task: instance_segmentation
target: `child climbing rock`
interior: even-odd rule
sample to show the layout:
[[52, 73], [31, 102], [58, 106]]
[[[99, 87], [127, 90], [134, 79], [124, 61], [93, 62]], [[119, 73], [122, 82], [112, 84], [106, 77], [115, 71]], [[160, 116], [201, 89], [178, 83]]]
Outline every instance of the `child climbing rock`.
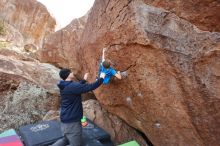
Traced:
[[107, 50], [107, 48], [103, 48], [102, 54], [102, 58], [101, 62], [99, 66], [99, 76], [101, 72], [102, 73], [105, 73], [106, 75], [104, 79], [103, 84], [108, 84], [112, 76], [114, 76], [118, 78], [119, 79], [121, 79], [121, 76], [120, 71], [117, 71], [117, 73], [115, 69], [111, 67], [110, 63], [111, 62], [105, 59], [105, 53]]

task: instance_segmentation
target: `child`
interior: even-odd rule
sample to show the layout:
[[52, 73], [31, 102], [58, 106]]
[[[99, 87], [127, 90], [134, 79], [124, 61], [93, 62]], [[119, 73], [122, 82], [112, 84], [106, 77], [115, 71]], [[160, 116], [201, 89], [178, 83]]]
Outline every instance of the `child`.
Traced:
[[102, 72], [106, 74], [105, 78], [104, 79], [103, 84], [108, 84], [112, 76], [114, 76], [118, 78], [119, 79], [121, 79], [121, 76], [120, 71], [116, 72], [117, 71], [110, 66], [110, 61], [106, 60], [105, 59], [105, 53], [107, 50], [107, 48], [103, 48], [102, 54], [102, 58], [99, 68], [99, 74]]

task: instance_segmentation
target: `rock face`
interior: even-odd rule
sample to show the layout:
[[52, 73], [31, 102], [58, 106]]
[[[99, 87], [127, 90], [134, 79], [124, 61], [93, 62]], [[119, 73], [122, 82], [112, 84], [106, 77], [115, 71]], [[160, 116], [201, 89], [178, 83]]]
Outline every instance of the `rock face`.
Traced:
[[156, 7], [163, 8], [172, 12], [173, 12], [181, 18], [185, 19], [192, 23], [202, 30], [213, 31], [220, 31], [220, 26], [219, 22], [220, 18], [219, 7], [220, 9], [219, 1], [217, 0], [195, 0], [197, 1], [189, 0], [184, 0], [186, 1], [180, 0], [171, 1], [169, 0], [153, 0], [155, 1], [149, 0], [144, 0], [146, 4], [148, 4]]
[[137, 131], [126, 124], [126, 123], [117, 117], [108, 112], [100, 106], [99, 102], [96, 100], [88, 100], [84, 102], [83, 101], [84, 115], [90, 119], [99, 126], [105, 130], [109, 133], [110, 133], [112, 140], [117, 144], [119, 144], [127, 142], [135, 139], [141, 146], [147, 146], [147, 144]]
[[5, 22], [9, 23], [20, 31], [24, 38], [24, 44], [34, 44], [39, 47], [42, 45], [44, 37], [51, 33], [52, 32], [54, 32], [56, 22], [55, 21], [50, 15], [47, 10], [46, 7], [41, 4], [35, 0], [1, 0], [0, 3], [0, 18]]
[[38, 62], [23, 61], [14, 59], [12, 57], [0, 55], [0, 98], [1, 102], [0, 107], [0, 131], [10, 128], [17, 128], [23, 124], [32, 123], [43, 119], [43, 117], [49, 110], [58, 108], [58, 101], [59, 103], [58, 94], [58, 90], [56, 86], [58, 79], [59, 81], [58, 73], [58, 69], [48, 64], [42, 64]]
[[7, 49], [5, 48], [10, 49], [8, 48], [12, 49], [14, 47], [19, 48], [16, 50], [22, 50], [22, 48], [24, 44], [24, 40], [23, 35], [18, 31], [20, 30], [18, 30], [11, 25], [7, 23], [0, 20], [0, 25], [1, 25], [0, 27], [4, 30], [4, 34], [3, 32], [1, 36], [0, 34], [0, 49]]
[[45, 39], [45, 43], [43, 45], [43, 49], [38, 52], [39, 59], [43, 62], [48, 62], [60, 67], [68, 67], [72, 68], [75, 72], [76, 73], [80, 71], [79, 60], [79, 51], [80, 49], [79, 42], [84, 29], [85, 24], [87, 19], [87, 15], [83, 17], [78, 19], [73, 20], [69, 25], [62, 29], [50, 35]]
[[[110, 0], [96, 0], [87, 20], [83, 34], [80, 40], [73, 43], [81, 48], [77, 60], [80, 60], [78, 70], [87, 71], [91, 73], [93, 81], [97, 75], [98, 65], [102, 47], [108, 47], [107, 57], [114, 63], [113, 67], [120, 71], [124, 71], [129, 76], [122, 80], [111, 80], [110, 84], [102, 87], [95, 91], [96, 97], [108, 111], [115, 114], [125, 120], [128, 124], [141, 131], [147, 136], [154, 145], [173, 146], [216, 146], [220, 145], [220, 94], [219, 90], [220, 86], [220, 33], [219, 20], [220, 10], [220, 3], [218, 0], [178, 1], [123, 0], [123, 1]], [[63, 56], [64, 51], [52, 50], [58, 53], [53, 57]], [[61, 57], [62, 62], [71, 62], [72, 58]], [[77, 66], [66, 64], [62, 66], [70, 66], [77, 67]], [[74, 54], [76, 50], [69, 50]], [[59, 41], [57, 46], [63, 43]], [[55, 42], [64, 39], [55, 40]]]
[[[180, 18], [177, 13], [147, 5], [142, 1], [103, 1], [97, 0], [88, 19], [81, 45], [83, 53], [83, 66], [95, 75], [97, 72], [98, 60], [102, 47], [109, 46], [107, 57], [115, 63], [115, 68], [127, 72], [128, 78], [118, 81], [112, 80], [111, 84], [98, 89], [95, 93], [99, 101], [111, 112], [116, 114], [134, 127], [144, 132], [154, 145], [219, 145], [220, 119], [219, 107], [220, 103], [220, 95], [218, 90], [220, 85], [218, 77], [220, 68], [219, 51], [219, 47], [220, 33], [214, 32], [202, 31], [199, 28], [208, 28], [213, 25], [206, 21], [207, 24], [197, 22], [193, 26], [193, 20], [188, 21]], [[202, 18], [202, 14], [197, 18]], [[215, 22], [220, 19], [215, 18]], [[194, 26], [199, 23], [199, 27]]]

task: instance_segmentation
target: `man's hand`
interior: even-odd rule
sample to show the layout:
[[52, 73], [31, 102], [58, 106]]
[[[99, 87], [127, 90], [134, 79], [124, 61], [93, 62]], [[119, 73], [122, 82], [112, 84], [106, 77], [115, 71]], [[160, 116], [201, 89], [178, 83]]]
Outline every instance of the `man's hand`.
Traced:
[[105, 73], [101, 73], [100, 75], [101, 76], [99, 77], [104, 79], [106, 75]]
[[89, 75], [89, 73], [85, 73], [84, 78], [84, 80], [87, 80]]

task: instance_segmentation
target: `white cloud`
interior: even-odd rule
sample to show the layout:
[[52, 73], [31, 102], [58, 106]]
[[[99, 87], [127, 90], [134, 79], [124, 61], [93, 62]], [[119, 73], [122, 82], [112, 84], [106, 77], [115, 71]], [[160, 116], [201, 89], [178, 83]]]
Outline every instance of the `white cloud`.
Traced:
[[48, 10], [56, 20], [58, 24], [57, 29], [59, 29], [66, 26], [67, 25], [75, 18], [78, 18], [86, 14], [88, 11], [92, 6], [94, 2], [94, 0], [37, 0], [46, 6]]

